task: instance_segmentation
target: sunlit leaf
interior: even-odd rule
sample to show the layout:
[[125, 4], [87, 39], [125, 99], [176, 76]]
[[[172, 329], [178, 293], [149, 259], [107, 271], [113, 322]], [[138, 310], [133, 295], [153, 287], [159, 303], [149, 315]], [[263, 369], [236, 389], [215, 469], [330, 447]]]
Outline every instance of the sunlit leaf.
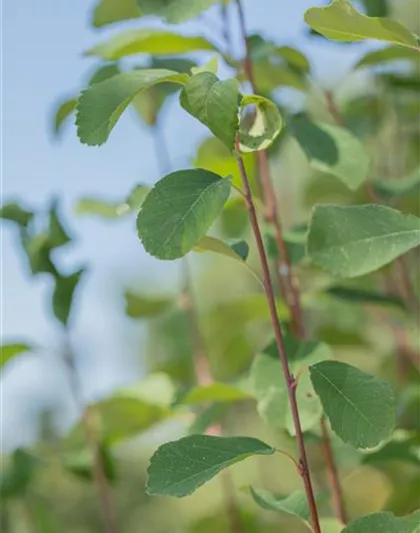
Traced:
[[4, 365], [8, 363], [12, 360], [17, 356], [23, 353], [31, 351], [34, 347], [30, 345], [25, 343], [15, 343], [11, 344], [4, 344], [0, 345], [0, 368], [3, 368]]
[[135, 294], [131, 292], [125, 292], [126, 310], [126, 314], [133, 318], [149, 318], [157, 316], [168, 310], [173, 304], [173, 299], [169, 298], [160, 298], [143, 295]]
[[224, 469], [253, 455], [270, 455], [276, 452], [273, 448], [259, 440], [247, 437], [217, 437], [202, 435], [192, 435], [176, 441], [163, 444], [153, 455], [148, 470], [148, 480], [146, 488], [147, 493], [151, 495], [164, 495], [182, 497], [189, 495]]
[[188, 405], [197, 405], [215, 402], [219, 402], [228, 403], [242, 401], [252, 399], [252, 396], [245, 390], [233, 384], [221, 383], [215, 383], [217, 382], [204, 386], [197, 386], [189, 391], [179, 399], [179, 404]]
[[169, 260], [181, 257], [190, 251], [203, 237], [216, 218], [221, 212], [230, 192], [230, 179], [224, 179], [213, 173], [201, 169], [177, 171], [166, 176], [159, 181], [148, 195], [139, 214], [137, 221], [138, 234], [147, 252], [156, 257]]
[[170, 24], [177, 24], [195, 17], [206, 10], [217, 2], [219, 0], [137, 0], [137, 3], [140, 8], [143, 15], [155, 15], [163, 19]]
[[348, 442], [357, 448], [372, 448], [390, 437], [395, 425], [395, 393], [389, 384], [363, 372], [355, 367], [344, 363], [332, 361], [325, 361], [310, 366], [310, 375], [314, 389], [321, 401], [324, 411], [330, 422], [333, 430], [344, 442]]
[[138, 18], [141, 14], [140, 10], [137, 4], [136, 0], [99, 0], [94, 9], [92, 19], [92, 26], [99, 27], [103, 26], [124, 20]]
[[242, 127], [239, 132], [240, 148], [241, 152], [250, 152], [267, 149], [271, 145], [281, 132], [283, 125], [283, 120], [277, 106], [270, 100], [261, 96], [251, 95], [247, 95], [242, 97], [240, 105], [243, 110], [250, 105], [255, 106], [256, 110], [255, 120], [249, 131], [245, 131]]
[[384, 41], [414, 48], [418, 47], [417, 39], [404, 25], [399, 22], [385, 18], [373, 17], [369, 17], [357, 11], [349, 0], [333, 0], [332, 3], [325, 7], [317, 7], [307, 10], [304, 17], [306, 22], [310, 27], [329, 39], [340, 41], [359, 41], [367, 39], [372, 39]]
[[405, 215], [398, 211], [384, 206], [376, 205], [341, 206], [329, 205], [320, 205], [315, 207], [310, 226], [308, 241], [308, 252], [313, 262], [337, 276], [346, 277], [356, 277], [379, 269], [416, 246], [420, 245], [420, 219], [411, 215]]

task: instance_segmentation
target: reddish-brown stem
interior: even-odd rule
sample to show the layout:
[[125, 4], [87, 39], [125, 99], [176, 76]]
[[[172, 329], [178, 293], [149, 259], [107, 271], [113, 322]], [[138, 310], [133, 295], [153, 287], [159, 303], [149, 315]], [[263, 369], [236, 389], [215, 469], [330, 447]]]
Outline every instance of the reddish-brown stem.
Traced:
[[338, 107], [337, 106], [335, 99], [334, 94], [331, 90], [325, 90], [324, 92], [328, 111], [336, 123], [338, 125], [342, 126], [344, 125], [344, 121], [340, 111]]
[[[312, 526], [314, 533], [321, 533], [317, 508], [311, 480], [301, 424], [299, 414], [296, 395], [296, 381], [290, 370], [286, 353], [283, 336], [277, 314], [274, 292], [271, 280], [268, 262], [257, 216], [247, 175], [244, 163], [242, 157], [238, 156], [238, 164], [245, 194], [246, 202], [249, 213], [250, 220], [257, 246], [263, 273], [263, 279], [265, 291], [269, 307], [272, 324], [283, 372], [287, 385], [288, 394], [297, 441], [299, 457], [300, 472], [304, 485], [310, 513]], [[237, 138], [236, 147], [239, 154], [239, 140]]]
[[[298, 338], [305, 338], [304, 322], [298, 283], [293, 273], [286, 246], [284, 240], [281, 219], [278, 209], [278, 202], [270, 174], [268, 155], [266, 151], [262, 151], [258, 153], [259, 169], [259, 180], [262, 188], [265, 207], [265, 219], [267, 223], [271, 223], [275, 231], [275, 238], [279, 256], [275, 263], [278, 282], [290, 310], [292, 331]], [[339, 503], [339, 512], [337, 516], [341, 521], [346, 514], [341, 489], [337, 490], [340, 486], [338, 474], [332, 451], [325, 459], [331, 485], [332, 496], [334, 501]], [[246, 52], [244, 63], [247, 76], [254, 93], [258, 93], [253, 71], [251, 52], [247, 36], [244, 12], [241, 0], [236, 0], [239, 16], [241, 32]], [[324, 449], [332, 449], [328, 432], [323, 432]]]

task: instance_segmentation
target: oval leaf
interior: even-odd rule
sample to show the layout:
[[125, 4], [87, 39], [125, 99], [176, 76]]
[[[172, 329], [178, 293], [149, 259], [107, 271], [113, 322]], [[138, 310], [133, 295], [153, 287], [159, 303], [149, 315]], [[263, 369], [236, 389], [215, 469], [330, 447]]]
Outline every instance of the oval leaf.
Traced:
[[344, 183], [351, 190], [357, 189], [367, 178], [370, 168], [370, 157], [361, 141], [345, 128], [322, 123], [316, 123], [309, 121], [304, 115], [289, 121], [292, 133], [307, 156], [312, 168], [334, 175]]
[[219, 1], [220, 0], [137, 0], [137, 3], [140, 8], [143, 15], [155, 15], [161, 18], [170, 24], [177, 24], [195, 17]]
[[242, 129], [239, 131], [240, 149], [241, 152], [250, 152], [267, 149], [274, 141], [280, 133], [283, 126], [283, 121], [278, 108], [273, 102], [268, 99], [261, 96], [253, 95], [245, 95], [241, 101], [241, 108], [251, 105], [256, 106], [256, 113], [254, 122], [251, 128], [248, 132]]
[[204, 435], [192, 435], [176, 441], [163, 444], [152, 456], [148, 470], [148, 479], [146, 491], [149, 495], [164, 495], [182, 497], [189, 495], [224, 469], [253, 455], [272, 455], [276, 450], [258, 439], [246, 437], [216, 437]]
[[357, 448], [372, 448], [391, 436], [395, 423], [395, 393], [389, 384], [365, 373], [353, 366], [343, 363], [331, 361], [324, 361], [310, 367], [310, 375], [313, 386], [321, 401], [325, 413], [330, 421], [332, 429], [343, 441], [351, 444]]
[[420, 244], [420, 219], [411, 215], [405, 215], [398, 211], [384, 206], [374, 205], [344, 206], [326, 205], [320, 205], [315, 207], [310, 226], [308, 238], [308, 252], [313, 262], [335, 275], [343, 277], [356, 277], [377, 270]]
[[147, 252], [160, 259], [170, 260], [182, 257], [191, 250], [203, 237], [216, 218], [221, 212], [230, 192], [230, 180], [222, 178], [214, 173], [200, 169], [179, 171], [169, 174], [158, 182], [147, 197], [137, 219], [138, 234]]
[[309, 521], [309, 511], [306, 497], [304, 493], [300, 491], [296, 491], [286, 497], [277, 495], [269, 491], [254, 488], [250, 487], [251, 494], [255, 502], [263, 509], [268, 510], [276, 511], [294, 516], [302, 520], [310, 527]]
[[116, 75], [103, 82], [94, 84], [82, 92], [78, 100], [76, 122], [78, 130], [78, 135], [82, 143], [90, 145], [102, 145], [108, 138], [110, 133], [121, 115], [137, 94], [146, 89], [158, 83], [169, 82], [183, 85], [189, 76], [165, 69], [143, 69]]
[[372, 39], [384, 41], [414, 48], [418, 47], [417, 41], [414, 35], [403, 25], [399, 22], [385, 18], [373, 17], [369, 17], [357, 11], [349, 0], [334, 0], [331, 4], [325, 7], [313, 8], [307, 10], [304, 17], [307, 24], [314, 30], [329, 39], [348, 42], [359, 41], [367, 39]]
[[420, 520], [420, 511], [417, 511], [406, 517], [397, 517], [389, 512], [384, 512], [376, 513], [359, 518], [353, 521], [341, 531], [344, 533], [418, 533]]

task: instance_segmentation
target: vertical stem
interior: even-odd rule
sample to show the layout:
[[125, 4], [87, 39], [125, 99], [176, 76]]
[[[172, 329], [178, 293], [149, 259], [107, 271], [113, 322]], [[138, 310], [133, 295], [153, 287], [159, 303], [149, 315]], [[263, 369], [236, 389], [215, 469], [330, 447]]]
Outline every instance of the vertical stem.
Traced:
[[[276, 272], [287, 304], [290, 310], [292, 325], [292, 332], [299, 338], [305, 338], [305, 330], [300, 298], [300, 291], [297, 280], [294, 276], [283, 236], [281, 217], [278, 211], [278, 204], [275, 191], [271, 180], [268, 156], [266, 151], [262, 151], [257, 153], [259, 158], [259, 178], [262, 186], [265, 206], [265, 220], [273, 225], [275, 232], [275, 238], [280, 259], [276, 261]], [[323, 447], [332, 495], [337, 516], [343, 523], [347, 523], [345, 508], [336, 465], [328, 432], [324, 420], [321, 424]], [[244, 12], [241, 0], [236, 0], [239, 16], [241, 31], [246, 53], [244, 62], [246, 73], [255, 94], [257, 89], [252, 66], [251, 52], [247, 36]], [[329, 450], [328, 455], [325, 450]]]
[[[238, 163], [242, 181], [251, 224], [256, 242], [262, 268], [263, 272], [263, 279], [265, 291], [269, 307], [271, 319], [283, 372], [287, 385], [288, 394], [297, 441], [300, 461], [299, 460], [300, 472], [304, 485], [309, 508], [312, 526], [314, 533], [321, 533], [317, 508], [312, 485], [302, 429], [299, 414], [296, 395], [296, 381], [290, 370], [286, 353], [283, 336], [277, 314], [274, 292], [271, 280], [268, 262], [254, 204], [250, 187], [242, 157], [238, 156]], [[236, 147], [239, 153], [239, 141], [237, 138]]]
[[76, 408], [82, 412], [82, 421], [86, 442], [92, 453], [93, 457], [93, 478], [97, 491], [102, 519], [106, 533], [118, 533], [116, 513], [111, 488], [107, 478], [100, 447], [97, 440], [94, 429], [93, 411], [89, 408], [85, 408], [82, 397], [79, 377], [75, 365], [73, 354], [67, 337], [66, 342], [66, 350], [64, 356], [64, 360], [68, 373], [71, 391]]

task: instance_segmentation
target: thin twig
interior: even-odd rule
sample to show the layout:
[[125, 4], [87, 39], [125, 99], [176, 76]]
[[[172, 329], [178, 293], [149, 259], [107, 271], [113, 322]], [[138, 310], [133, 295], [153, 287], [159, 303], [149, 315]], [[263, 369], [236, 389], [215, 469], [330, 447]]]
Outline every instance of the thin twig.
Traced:
[[[296, 394], [296, 381], [290, 370], [288, 361], [285, 349], [284, 340], [276, 310], [275, 297], [270, 275], [269, 266], [255, 208], [245, 166], [242, 157], [238, 155], [237, 159], [244, 190], [252, 228], [256, 242], [262, 268], [265, 291], [269, 306], [271, 319], [283, 372], [287, 385], [288, 394], [296, 435], [299, 453], [299, 458], [300, 473], [304, 485], [314, 533], [321, 533], [317, 507], [311, 480], [301, 424], [300, 420]], [[236, 149], [239, 154], [239, 139], [237, 138], [236, 145]]]

